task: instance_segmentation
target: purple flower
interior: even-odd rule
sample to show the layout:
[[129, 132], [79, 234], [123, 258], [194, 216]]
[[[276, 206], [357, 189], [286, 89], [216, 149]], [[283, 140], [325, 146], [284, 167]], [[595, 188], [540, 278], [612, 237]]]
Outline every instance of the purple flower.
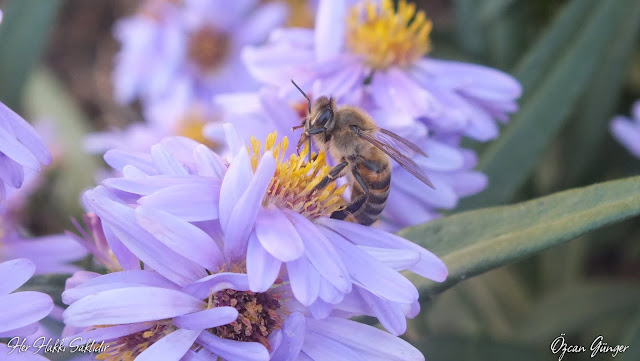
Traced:
[[347, 0], [321, 1], [317, 13], [315, 30], [299, 29], [283, 29], [273, 32], [268, 45], [245, 49], [244, 58], [251, 73], [262, 82], [278, 87], [283, 95], [296, 91], [289, 85], [289, 79], [294, 79], [304, 88], [317, 95], [331, 95], [341, 102], [359, 106], [371, 100], [377, 107], [388, 110], [404, 112], [418, 122], [428, 125], [432, 131], [461, 134], [483, 141], [495, 138], [499, 130], [493, 119], [507, 121], [507, 114], [518, 109], [515, 101], [522, 92], [518, 82], [505, 73], [483, 66], [423, 57], [430, 49], [429, 35], [432, 25], [423, 12], [415, 10], [415, 5], [401, 0], [395, 12], [391, 0], [373, 1], [361, 1], [351, 6]]
[[364, 358], [368, 360], [425, 360], [420, 352], [402, 340], [370, 326], [334, 316], [319, 320], [314, 319], [292, 296], [288, 285], [279, 282], [264, 292], [251, 292], [247, 274], [231, 272], [219, 272], [180, 286], [170, 281], [153, 271], [119, 271], [108, 275], [87, 274], [78, 275], [79, 280], [71, 280], [62, 296], [64, 302], [70, 305], [63, 315], [67, 327], [63, 335], [68, 339], [80, 337], [84, 340], [105, 341], [105, 348], [99, 358], [116, 358], [128, 355], [133, 358], [156, 360], [214, 360], [218, 357], [230, 360], [269, 360], [322, 359], [349, 360]]
[[640, 159], [640, 101], [636, 101], [632, 107], [631, 118], [621, 116], [617, 116], [613, 118], [610, 124], [610, 130], [615, 139], [628, 149], [628, 151], [636, 157]]
[[[441, 210], [455, 208], [460, 198], [482, 191], [488, 185], [486, 176], [473, 170], [477, 162], [475, 152], [459, 147], [463, 135], [484, 141], [497, 137], [499, 130], [495, 120], [506, 121], [509, 114], [517, 109], [516, 100], [522, 91], [519, 83], [508, 75], [496, 70], [478, 65], [433, 59], [425, 56], [430, 49], [429, 34], [432, 26], [423, 11], [416, 11], [415, 5], [400, 1], [396, 11], [390, 0], [372, 1], [339, 1], [320, 1], [314, 29], [280, 29], [273, 32], [267, 45], [247, 48], [243, 54], [247, 67], [256, 78], [268, 86], [262, 93], [269, 92], [268, 99], [280, 97], [282, 105], [303, 98], [289, 82], [293, 79], [314, 98], [323, 95], [332, 96], [339, 104], [359, 106], [371, 114], [379, 126], [399, 134], [420, 146], [430, 157], [413, 159], [427, 172], [435, 185], [435, 190], [424, 185], [394, 163], [392, 189], [380, 223], [384, 229], [393, 230], [422, 223], [438, 217]], [[216, 101], [222, 105], [225, 120], [236, 124], [257, 124], [270, 117], [275, 130], [300, 123], [284, 111], [274, 116], [267, 109], [264, 94], [260, 94], [259, 109], [249, 115], [246, 108], [238, 109], [240, 95], [219, 96]], [[217, 136], [213, 125], [204, 132], [213, 139]], [[261, 119], [246, 120], [252, 115]], [[262, 122], [258, 129], [268, 127]]]
[[[371, 114], [380, 126], [390, 130], [418, 144], [428, 154], [428, 158], [416, 157], [415, 161], [429, 176], [436, 186], [435, 191], [416, 179], [394, 161], [390, 194], [379, 225], [388, 230], [393, 230], [422, 223], [438, 217], [440, 209], [454, 209], [459, 198], [476, 193], [484, 189], [487, 184], [487, 177], [483, 174], [473, 170], [477, 162], [475, 153], [459, 147], [460, 136], [438, 137], [429, 137], [425, 124], [415, 123], [411, 117], [390, 113], [374, 108]], [[290, 139], [296, 139], [301, 135], [290, 129], [301, 123], [301, 117], [306, 116], [306, 101], [295, 103], [278, 96], [273, 88], [263, 88], [259, 93], [241, 93], [216, 96], [216, 102], [223, 110], [223, 120], [234, 125], [244, 141], [249, 142], [251, 136], [265, 137], [274, 130]], [[224, 140], [224, 127], [220, 124], [211, 124], [205, 127], [204, 134], [213, 141], [220, 143]], [[289, 156], [294, 150], [292, 146], [285, 154]]]
[[[151, 154], [110, 151], [105, 156], [107, 162], [123, 173], [123, 177], [104, 180], [104, 185], [86, 193], [85, 198], [88, 208], [100, 217], [106, 235], [111, 234], [115, 244], [121, 244], [139, 259], [172, 281], [182, 285], [226, 264], [245, 262], [251, 292], [265, 292], [279, 278], [290, 280], [293, 295], [319, 318], [325, 317], [347, 295], [370, 307], [362, 308], [361, 313], [380, 317], [382, 323], [394, 334], [402, 334], [406, 326], [405, 316], [415, 315], [418, 294], [414, 286], [397, 271], [407, 269], [437, 281], [445, 280], [447, 271], [442, 261], [431, 253], [412, 243], [394, 235], [357, 224], [328, 219], [332, 212], [344, 206], [346, 202], [341, 196], [344, 188], [331, 183], [323, 191], [315, 192], [312, 188], [330, 171], [322, 152], [312, 163], [306, 164], [306, 149], [302, 154], [286, 157], [287, 139], [276, 145], [276, 134], [268, 136], [264, 147], [254, 138], [250, 154], [234, 128], [228, 127], [227, 137], [232, 156], [229, 167], [209, 149], [185, 138], [169, 138], [151, 148]], [[182, 268], [170, 267], [176, 259], [181, 259]], [[139, 269], [139, 262], [133, 261], [130, 268], [123, 269]]]
[[193, 105], [208, 104], [212, 96], [222, 92], [248, 90], [256, 87], [256, 83], [247, 72], [239, 57], [240, 49], [247, 44], [256, 45], [264, 41], [270, 30], [283, 23], [286, 13], [284, 4], [275, 3], [258, 5], [256, 0], [241, 0], [231, 3], [221, 0], [188, 0], [181, 4], [159, 0], [147, 0], [137, 14], [120, 21], [115, 27], [115, 36], [123, 46], [116, 58], [114, 77], [116, 97], [120, 102], [127, 103], [139, 96], [148, 112], [167, 101], [175, 102], [175, 98], [181, 98], [184, 112]]
[[11, 293], [30, 279], [36, 269], [34, 263], [27, 259], [15, 259], [0, 263], [0, 307], [3, 311], [0, 315], [0, 338], [30, 335], [38, 330], [38, 322], [49, 314], [53, 308], [53, 301], [48, 295], [39, 292], [29, 291]]
[[20, 188], [23, 184], [25, 172], [24, 168], [39, 171], [41, 168], [40, 164], [49, 165], [51, 161], [51, 155], [39, 136], [31, 126], [17, 114], [0, 102], [0, 203], [4, 200], [9, 188]]

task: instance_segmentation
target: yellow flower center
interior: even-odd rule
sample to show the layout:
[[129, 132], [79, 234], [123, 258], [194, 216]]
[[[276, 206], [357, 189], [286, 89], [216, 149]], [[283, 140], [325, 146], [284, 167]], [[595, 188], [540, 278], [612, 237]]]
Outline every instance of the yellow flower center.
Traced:
[[180, 120], [176, 134], [182, 136], [192, 139], [213, 149], [216, 149], [219, 145], [205, 137], [203, 133], [203, 129], [207, 123], [207, 121], [198, 110], [192, 110]]
[[262, 4], [277, 2], [284, 3], [288, 9], [288, 13], [285, 26], [289, 27], [308, 28], [313, 28], [314, 22], [314, 17], [312, 5], [309, 0], [261, 0]]
[[285, 136], [280, 143], [276, 143], [277, 133], [273, 132], [266, 139], [264, 151], [261, 150], [261, 142], [252, 137], [251, 141], [251, 147], [249, 151], [253, 168], [255, 170], [262, 155], [267, 151], [272, 151], [277, 163], [276, 170], [263, 201], [264, 205], [274, 205], [281, 209], [289, 209], [299, 213], [311, 220], [321, 217], [330, 215], [335, 211], [342, 209], [346, 206], [346, 202], [342, 196], [347, 184], [336, 188], [335, 182], [331, 182], [322, 190], [315, 189], [316, 185], [329, 174], [331, 168], [326, 162], [325, 152], [320, 152], [311, 162], [307, 162], [307, 156], [309, 152], [308, 144], [298, 155], [292, 154], [287, 160], [284, 155], [288, 145], [288, 140]]
[[[96, 356], [96, 360], [105, 361], [132, 361], [150, 346], [165, 336], [178, 329], [172, 325], [170, 320], [158, 321], [158, 322], [146, 330], [125, 336], [119, 338], [113, 341], [104, 344], [106, 350]], [[96, 326], [96, 328], [107, 327], [105, 326]]]
[[391, 0], [382, 0], [381, 5], [365, 0], [354, 5], [346, 18], [347, 24], [346, 46], [354, 53], [364, 57], [367, 64], [375, 70], [383, 70], [391, 66], [404, 66], [411, 65], [430, 50], [430, 44], [429, 37], [432, 27], [431, 21], [427, 19], [424, 11], [417, 11], [414, 3], [407, 4], [406, 0], [399, 0], [395, 11]]

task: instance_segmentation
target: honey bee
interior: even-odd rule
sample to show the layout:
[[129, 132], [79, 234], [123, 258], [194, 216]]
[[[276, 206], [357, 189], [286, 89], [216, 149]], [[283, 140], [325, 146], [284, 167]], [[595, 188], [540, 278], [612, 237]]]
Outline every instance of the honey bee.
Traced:
[[411, 158], [414, 154], [426, 155], [418, 146], [404, 138], [388, 130], [378, 127], [369, 114], [359, 108], [351, 106], [336, 106], [335, 99], [322, 96], [313, 103], [303, 90], [292, 80], [293, 85], [301, 92], [308, 102], [308, 114], [301, 125], [294, 127], [293, 129], [305, 128], [297, 144], [297, 150], [308, 140], [310, 148], [312, 139], [319, 149], [324, 151], [338, 163], [330, 171], [314, 188], [319, 190], [325, 187], [333, 180], [339, 177], [348, 176], [351, 192], [351, 199], [346, 208], [332, 213], [331, 218], [344, 219], [350, 216], [350, 220], [365, 225], [370, 225], [378, 219], [385, 206], [389, 194], [391, 177], [391, 158], [403, 167], [410, 173], [431, 188], [436, 189], [427, 176]]

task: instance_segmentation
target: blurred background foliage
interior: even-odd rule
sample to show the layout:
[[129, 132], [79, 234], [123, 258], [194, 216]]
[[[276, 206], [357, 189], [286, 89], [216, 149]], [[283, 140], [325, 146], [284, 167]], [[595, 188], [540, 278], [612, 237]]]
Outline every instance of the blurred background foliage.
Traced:
[[[550, 343], [563, 332], [568, 343], [588, 346], [600, 334], [608, 344], [632, 345], [615, 360], [640, 360], [640, 222], [632, 216], [640, 213], [640, 178], [631, 178], [544, 197], [556, 192], [640, 174], [640, 161], [627, 153], [608, 133], [608, 122], [614, 114], [628, 114], [632, 102], [640, 97], [640, 0], [423, 0], [417, 2], [434, 21], [433, 56], [485, 64], [513, 73], [525, 87], [520, 109], [495, 142], [467, 145], [480, 151], [480, 169], [491, 177], [487, 191], [463, 201], [451, 216], [405, 231], [403, 235], [435, 251], [450, 266], [451, 278], [443, 284], [420, 283], [424, 294], [423, 311], [411, 324], [405, 337], [423, 350], [428, 360], [556, 360], [560, 356], [551, 354]], [[122, 108], [113, 101], [110, 77], [113, 56], [118, 47], [110, 32], [115, 20], [133, 11], [138, 3], [127, 0], [94, 1], [78, 0], [0, 0], [5, 15], [0, 31], [0, 100], [32, 120], [48, 117], [57, 125], [56, 140], [65, 156], [47, 175], [50, 182], [33, 197], [28, 230], [38, 235], [70, 229], [69, 216], [80, 216], [79, 193], [90, 185], [101, 161], [82, 153], [82, 133], [140, 120], [138, 107]], [[589, 353], [565, 355], [564, 360], [589, 360]], [[610, 360], [611, 354], [598, 355], [593, 360]], [[464, 212], [468, 210], [512, 204], [516, 205]]]

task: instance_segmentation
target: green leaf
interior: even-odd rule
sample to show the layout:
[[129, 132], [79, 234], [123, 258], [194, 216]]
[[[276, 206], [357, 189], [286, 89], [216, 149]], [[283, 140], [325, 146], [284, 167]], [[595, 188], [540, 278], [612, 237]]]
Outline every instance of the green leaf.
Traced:
[[631, 346], [633, 345], [637, 345], [640, 340], [640, 309], [636, 307], [636, 310], [631, 319], [631, 321], [625, 330], [625, 334], [624, 338], [620, 340], [620, 344], [630, 346], [624, 353], [620, 355], [620, 361], [632, 361], [640, 359], [640, 348]]
[[585, 172], [604, 161], [605, 153], [592, 151], [595, 149], [599, 149], [605, 139], [610, 136], [608, 129], [609, 122], [620, 98], [632, 59], [636, 51], [640, 33], [640, 24], [637, 20], [640, 16], [640, 10], [628, 12], [625, 20], [620, 24], [619, 33], [628, 34], [615, 40], [608, 51], [604, 60], [587, 88], [588, 92], [579, 103], [577, 111], [565, 133], [570, 136], [564, 138], [562, 143], [566, 156], [563, 162], [563, 183], [568, 186], [576, 186]]
[[518, 204], [465, 212], [435, 220], [419, 226], [406, 229], [400, 232], [401, 236], [421, 245], [441, 257], [449, 269], [449, 276], [445, 282], [437, 283], [409, 275], [425, 296], [429, 297], [446, 289], [465, 279], [504, 265], [526, 258], [543, 250], [566, 242], [590, 231], [625, 219], [640, 214], [640, 177], [634, 177], [594, 185], [562, 192]]
[[[630, 282], [608, 280], [604, 281], [592, 281], [588, 283], [575, 283], [559, 289], [546, 295], [545, 298], [536, 303], [524, 316], [520, 325], [512, 334], [523, 342], [534, 344], [549, 342], [564, 332], [568, 337], [572, 337], [592, 325], [597, 328], [605, 320], [615, 314], [624, 315], [635, 310], [640, 302], [640, 284], [636, 282]], [[593, 340], [597, 335], [585, 335], [586, 339]], [[611, 340], [619, 342], [623, 340]]]
[[549, 361], [554, 360], [550, 351], [541, 352], [533, 348], [518, 343], [510, 342], [503, 342], [482, 338], [466, 336], [453, 336], [430, 336], [426, 341], [413, 344], [425, 355], [426, 359], [432, 361], [458, 361], [463, 360], [486, 361], [507, 360], [530, 361]]
[[[635, 26], [621, 26], [632, 20], [638, 27], [637, 17], [640, 12], [640, 1], [624, 0], [612, 2], [597, 1], [592, 9], [584, 10], [585, 4], [593, 1], [574, 0], [554, 23], [543, 39], [524, 59], [514, 74], [522, 81], [525, 92], [520, 110], [498, 140], [487, 147], [479, 159], [479, 169], [489, 175], [490, 185], [487, 190], [475, 196], [467, 198], [460, 203], [459, 209], [475, 208], [479, 206], [504, 204], [510, 200], [525, 181], [544, 153], [545, 149], [567, 120], [590, 82], [594, 73], [615, 42], [635, 34]], [[565, 24], [573, 15], [588, 12], [582, 25]]]
[[476, 58], [482, 58], [485, 56], [487, 43], [486, 30], [484, 24], [481, 24], [477, 15], [479, 7], [481, 6], [480, 2], [476, 0], [455, 0], [456, 34], [459, 46], [467, 53]]
[[3, 20], [0, 26], [0, 54], [4, 54], [0, 59], [0, 100], [11, 108], [16, 109], [18, 105], [23, 86], [30, 72], [40, 59], [53, 26], [61, 0], [9, 0], [3, 8], [4, 12]]
[[34, 71], [28, 81], [25, 89], [24, 104], [25, 111], [30, 119], [49, 119], [55, 126], [56, 142], [62, 155], [58, 164], [55, 158], [52, 167], [57, 169], [51, 189], [55, 191], [54, 198], [59, 208], [65, 211], [64, 217], [68, 219], [70, 210], [77, 215], [80, 211], [79, 193], [94, 182], [94, 176], [97, 169], [97, 163], [95, 158], [84, 151], [83, 141], [89, 122], [86, 116], [79, 107], [75, 100], [66, 90], [61, 82], [49, 71], [43, 68], [39, 68]]
[[519, 0], [485, 0], [478, 5], [480, 5], [477, 16], [480, 22], [486, 24], [498, 19], [503, 16], [505, 12]]

